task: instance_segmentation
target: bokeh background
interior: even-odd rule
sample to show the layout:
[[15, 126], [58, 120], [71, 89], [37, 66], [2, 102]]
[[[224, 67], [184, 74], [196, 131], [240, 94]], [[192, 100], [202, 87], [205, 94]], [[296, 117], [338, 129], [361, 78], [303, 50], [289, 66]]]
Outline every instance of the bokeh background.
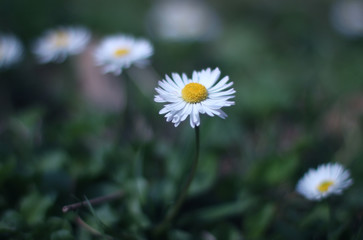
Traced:
[[[225, 119], [202, 117], [201, 130], [201, 157], [196, 176], [186, 201], [165, 238], [178, 240], [201, 239], [363, 239], [362, 151], [363, 77], [363, 1], [353, 0], [328, 1], [246, 0], [207, 1], [85, 0], [33, 0], [0, 0], [0, 32], [16, 34], [25, 48], [22, 61], [8, 69], [0, 69], [0, 239], [108, 239], [96, 235], [77, 221], [79, 217], [99, 232], [117, 239], [152, 239], [148, 231], [160, 221], [177, 196], [190, 167], [194, 149], [194, 133], [187, 121], [176, 128], [157, 113], [162, 106], [153, 102], [154, 89], [164, 76], [173, 72], [191, 74], [195, 70], [219, 67], [223, 76], [229, 75], [236, 91], [235, 106], [224, 109], [229, 116]], [[149, 39], [155, 47], [149, 66], [142, 68], [131, 67], [119, 76], [105, 75], [94, 65], [92, 51], [103, 36], [124, 33]], [[31, 50], [32, 43], [47, 29], [69, 25], [81, 25], [92, 31], [92, 40], [85, 52], [62, 63], [38, 64]], [[295, 192], [295, 185], [307, 170], [327, 162], [339, 162], [350, 170], [354, 184], [341, 195], [319, 202], [310, 202]], [[122, 190], [124, 197], [112, 201], [66, 213], [61, 212], [64, 205], [114, 193]]]

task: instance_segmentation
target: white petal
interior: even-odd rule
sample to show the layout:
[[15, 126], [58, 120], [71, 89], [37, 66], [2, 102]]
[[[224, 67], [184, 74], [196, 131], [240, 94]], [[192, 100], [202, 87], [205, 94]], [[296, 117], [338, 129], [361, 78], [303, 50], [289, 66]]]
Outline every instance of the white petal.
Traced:
[[[230, 106], [236, 104], [229, 99], [234, 98], [235, 89], [230, 88], [233, 84], [232, 82], [228, 83], [228, 76], [223, 78], [218, 83], [218, 79], [220, 75], [220, 70], [217, 68], [213, 70], [209, 68], [199, 71], [194, 71], [192, 75], [192, 79], [189, 79], [184, 73], [181, 75], [173, 73], [170, 78], [167, 74], [164, 80], [158, 82], [159, 87], [155, 88], [157, 94], [154, 98], [155, 103], [156, 102], [170, 103], [165, 105], [160, 112], [160, 114], [166, 114], [165, 117], [167, 121], [171, 121], [176, 127], [189, 116], [190, 126], [193, 128], [200, 125], [200, 114], [206, 114], [211, 117], [216, 115], [223, 119], [228, 115], [220, 109], [223, 107]], [[181, 96], [182, 89], [190, 82], [200, 83], [206, 87], [208, 92], [208, 98], [199, 103], [187, 103]]]

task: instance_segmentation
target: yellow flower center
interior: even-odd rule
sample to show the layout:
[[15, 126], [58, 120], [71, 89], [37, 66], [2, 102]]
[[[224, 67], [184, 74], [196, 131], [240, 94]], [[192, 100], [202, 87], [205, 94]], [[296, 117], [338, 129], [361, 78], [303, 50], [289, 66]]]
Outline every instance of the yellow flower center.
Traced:
[[55, 45], [55, 46], [59, 47], [63, 47], [68, 45], [69, 38], [68, 34], [64, 31], [57, 31], [53, 37], [53, 41]]
[[318, 185], [317, 189], [322, 193], [323, 193], [329, 190], [330, 186], [331, 186], [335, 183], [332, 181], [323, 181], [322, 183]]
[[119, 48], [115, 50], [114, 55], [117, 57], [121, 57], [125, 55], [129, 54], [130, 50], [126, 48]]
[[197, 103], [201, 102], [207, 98], [208, 94], [208, 92], [206, 88], [202, 84], [196, 83], [188, 83], [182, 90], [182, 97], [186, 102], [191, 103]]

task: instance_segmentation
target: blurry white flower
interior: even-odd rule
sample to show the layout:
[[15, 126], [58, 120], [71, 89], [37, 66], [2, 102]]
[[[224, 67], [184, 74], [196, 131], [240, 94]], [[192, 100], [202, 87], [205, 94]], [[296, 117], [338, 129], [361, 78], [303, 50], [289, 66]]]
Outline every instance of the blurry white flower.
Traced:
[[321, 165], [316, 169], [310, 169], [299, 181], [296, 188], [297, 191], [308, 199], [311, 200], [320, 200], [327, 197], [332, 194], [341, 194], [343, 190], [351, 185], [352, 181], [349, 171], [344, 169], [344, 167], [337, 163], [331, 163], [327, 164]]
[[118, 34], [120, 35], [115, 35], [104, 38], [96, 49], [94, 55], [96, 64], [103, 67], [104, 73], [112, 72], [116, 75], [121, 74], [123, 68], [129, 68], [133, 64], [142, 67], [148, 63], [147, 59], [153, 54], [153, 47], [150, 42], [144, 39], [136, 39], [130, 36], [126, 35]]
[[342, 0], [337, 2], [332, 5], [331, 12], [331, 20], [334, 28], [340, 33], [344, 35], [351, 36], [363, 36], [363, 2], [360, 0]]
[[165, 40], [182, 41], [200, 41], [212, 39], [219, 33], [220, 27], [220, 21], [215, 12], [206, 4], [200, 1], [190, 0], [186, 0], [182, 1], [178, 0], [161, 0], [153, 6], [147, 19], [147, 23], [151, 33]]
[[21, 59], [23, 48], [20, 42], [15, 36], [11, 35], [0, 34], [0, 69], [2, 68], [6, 68], [17, 62]]
[[184, 74], [180, 75], [175, 73], [172, 74], [172, 78], [166, 75], [166, 80], [159, 81], [159, 87], [155, 88], [158, 94], [154, 97], [154, 102], [167, 103], [159, 113], [161, 114], [165, 114], [166, 120], [173, 122], [176, 127], [190, 115], [190, 124], [192, 128], [200, 125], [200, 118], [199, 113], [211, 116], [217, 115], [223, 119], [227, 116], [220, 108], [234, 105], [234, 101], [229, 100], [234, 97], [235, 90], [232, 88], [233, 82], [227, 83], [230, 77], [226, 76], [219, 81], [220, 71], [218, 68], [212, 70], [209, 68], [198, 72], [194, 70], [192, 78], [191, 80]]
[[90, 39], [90, 34], [88, 30], [84, 28], [80, 27], [59, 27], [55, 29], [49, 30], [34, 43], [33, 50], [34, 54], [36, 54], [38, 58], [40, 63], [55, 62], [62, 62], [66, 59], [68, 55], [73, 55], [78, 54], [83, 51]]

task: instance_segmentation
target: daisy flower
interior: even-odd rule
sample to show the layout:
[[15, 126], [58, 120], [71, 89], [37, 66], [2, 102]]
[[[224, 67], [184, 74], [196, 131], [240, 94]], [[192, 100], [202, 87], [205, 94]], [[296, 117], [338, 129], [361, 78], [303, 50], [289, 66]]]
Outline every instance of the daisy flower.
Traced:
[[20, 42], [15, 36], [11, 35], [7, 35], [3, 34], [5, 35], [0, 35], [0, 69], [2, 68], [6, 68], [17, 62], [21, 59], [23, 48]]
[[363, 37], [363, 2], [360, 0], [348, 0], [350, 1], [343, 0], [339, 0], [341, 1], [336, 1], [332, 4], [330, 16], [331, 16], [331, 22], [334, 28], [340, 33], [348, 37]]
[[350, 177], [349, 171], [344, 169], [344, 167], [337, 163], [330, 163], [319, 166], [317, 169], [310, 169], [299, 181], [296, 188], [297, 192], [304, 196], [310, 200], [320, 200], [327, 197], [332, 194], [341, 194], [343, 190], [351, 185], [353, 181]]
[[88, 30], [82, 27], [57, 27], [59, 28], [49, 30], [34, 43], [33, 50], [34, 54], [38, 57], [40, 63], [57, 62], [62, 62], [66, 59], [68, 55], [73, 55], [78, 54], [83, 51], [90, 39], [90, 34]]
[[150, 42], [144, 39], [136, 39], [130, 36], [120, 34], [107, 37], [103, 39], [95, 51], [95, 60], [96, 64], [103, 67], [104, 73], [112, 72], [116, 75], [121, 74], [123, 68], [129, 68], [133, 64], [134, 64], [140, 67], [144, 66], [147, 63], [146, 59], [150, 57], [153, 53], [153, 48]]
[[199, 113], [208, 115], [212, 117], [215, 115], [223, 119], [228, 116], [220, 108], [234, 105], [234, 101], [229, 100], [234, 97], [235, 90], [232, 88], [233, 82], [228, 82], [230, 77], [226, 76], [219, 81], [220, 71], [218, 68], [212, 70], [209, 68], [198, 72], [196, 71], [193, 72], [192, 79], [190, 79], [184, 74], [180, 75], [175, 73], [172, 74], [172, 78], [166, 75], [165, 80], [159, 81], [159, 87], [156, 88], [158, 95], [155, 96], [154, 101], [162, 103], [168, 103], [160, 110], [159, 114], [165, 114], [166, 121], [174, 123], [175, 127], [176, 127], [190, 115], [190, 124], [192, 128], [200, 125], [200, 118]]
[[149, 12], [147, 20], [147, 24], [152, 33], [164, 40], [177, 41], [204, 41], [214, 39], [220, 32], [221, 24], [216, 12], [208, 5], [201, 1], [189, 0], [180, 1], [178, 0], [170, 0], [168, 1], [160, 1], [156, 2]]

